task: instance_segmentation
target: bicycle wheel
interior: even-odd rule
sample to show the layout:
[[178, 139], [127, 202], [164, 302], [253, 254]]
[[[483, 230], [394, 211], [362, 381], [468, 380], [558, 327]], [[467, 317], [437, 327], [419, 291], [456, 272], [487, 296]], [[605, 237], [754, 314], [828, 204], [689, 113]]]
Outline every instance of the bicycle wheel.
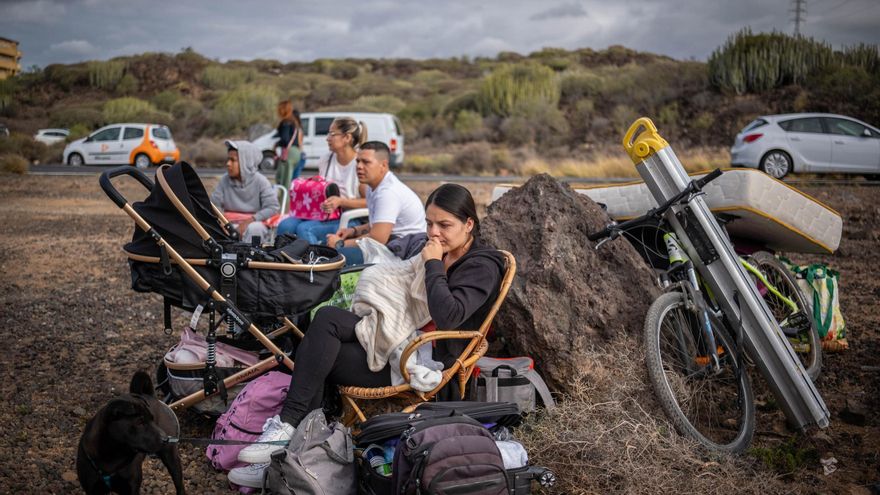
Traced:
[[[789, 335], [789, 341], [796, 352], [809, 377], [814, 381], [819, 377], [822, 364], [822, 347], [815, 321], [812, 315], [811, 308], [805, 296], [798, 286], [796, 280], [789, 270], [773, 254], [763, 251], [757, 251], [749, 259], [750, 263], [762, 273], [770, 284], [781, 294], [795, 303], [799, 311], [803, 312], [809, 321], [809, 328], [800, 330], [796, 335]], [[764, 300], [777, 322], [781, 325], [793, 312], [789, 305], [758, 282], [759, 288]]]
[[718, 349], [720, 369], [716, 374], [708, 365], [710, 361], [697, 315], [686, 307], [684, 294], [670, 291], [656, 299], [648, 311], [644, 329], [647, 352], [646, 358], [649, 378], [664, 411], [680, 433], [696, 440], [710, 450], [737, 453], [744, 451], [750, 443], [755, 429], [755, 414], [753, 394], [746, 372], [737, 365], [735, 343], [718, 319], [710, 315], [710, 321]]

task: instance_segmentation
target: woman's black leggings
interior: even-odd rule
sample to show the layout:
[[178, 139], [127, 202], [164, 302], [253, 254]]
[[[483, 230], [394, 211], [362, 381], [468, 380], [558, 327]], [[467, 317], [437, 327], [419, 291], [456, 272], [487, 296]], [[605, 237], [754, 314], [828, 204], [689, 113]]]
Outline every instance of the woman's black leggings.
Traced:
[[373, 372], [368, 368], [366, 352], [357, 339], [355, 332], [355, 327], [360, 318], [351, 312], [333, 307], [324, 307], [318, 311], [296, 352], [291, 382], [280, 416], [282, 420], [296, 427], [306, 414], [315, 409], [321, 407], [325, 383], [332, 386], [343, 385], [370, 387], [379, 387], [391, 385], [390, 368], [387, 364], [380, 372]]

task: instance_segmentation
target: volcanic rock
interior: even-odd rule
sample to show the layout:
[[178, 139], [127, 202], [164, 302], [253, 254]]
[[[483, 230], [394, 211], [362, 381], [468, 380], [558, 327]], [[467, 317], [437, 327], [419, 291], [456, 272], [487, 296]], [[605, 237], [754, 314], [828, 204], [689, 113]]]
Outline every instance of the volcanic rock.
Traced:
[[606, 212], [592, 200], [545, 174], [534, 177], [521, 187], [509, 191], [490, 206], [481, 227], [483, 239], [499, 249], [510, 251], [517, 260], [517, 274], [510, 291], [495, 320], [496, 334], [504, 340], [506, 351], [514, 355], [532, 356], [551, 389], [564, 392], [573, 376], [589, 368], [586, 351], [592, 346], [603, 346], [626, 334], [640, 335], [647, 310], [657, 293], [653, 272], [629, 242], [622, 238], [607, 243], [597, 250], [594, 243], [587, 240], [587, 235], [604, 227], [610, 220]]

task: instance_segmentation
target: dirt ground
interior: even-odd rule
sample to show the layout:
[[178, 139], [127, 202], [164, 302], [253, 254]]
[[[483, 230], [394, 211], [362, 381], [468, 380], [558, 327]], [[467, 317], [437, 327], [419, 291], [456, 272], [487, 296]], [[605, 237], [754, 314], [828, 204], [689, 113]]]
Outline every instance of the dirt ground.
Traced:
[[[4, 399], [0, 404], [0, 493], [71, 493], [79, 490], [74, 467], [77, 441], [84, 424], [105, 401], [125, 391], [133, 372], [143, 368], [152, 374], [162, 355], [178, 338], [163, 334], [161, 298], [130, 291], [129, 272], [120, 248], [130, 238], [133, 224], [101, 191], [96, 177], [0, 176], [0, 222], [2, 257], [0, 264], [0, 314], [6, 351], [0, 355], [0, 390]], [[806, 190], [842, 213], [845, 233], [840, 250], [833, 256], [790, 255], [796, 262], [824, 261], [841, 272], [841, 302], [851, 349], [841, 354], [827, 354], [818, 386], [832, 413], [832, 425], [824, 431], [795, 436], [785, 428], [779, 412], [765, 406], [759, 420], [755, 446], [794, 455], [794, 474], [779, 472], [792, 493], [870, 494], [872, 485], [880, 482], [880, 330], [880, 252], [880, 188], [849, 186]], [[201, 448], [181, 447], [188, 493], [229, 493], [225, 475], [212, 471]], [[143, 493], [173, 493], [171, 481], [157, 460], [146, 461]], [[212, 423], [195, 414], [183, 413], [180, 418], [185, 436], [210, 436]], [[129, 181], [119, 181], [120, 190], [133, 201], [143, 198], [143, 189]], [[484, 205], [489, 200], [492, 184], [464, 184], [474, 191], [477, 201]], [[837, 458], [836, 472], [823, 474], [819, 458]], [[436, 184], [421, 182], [411, 185], [424, 198]]]

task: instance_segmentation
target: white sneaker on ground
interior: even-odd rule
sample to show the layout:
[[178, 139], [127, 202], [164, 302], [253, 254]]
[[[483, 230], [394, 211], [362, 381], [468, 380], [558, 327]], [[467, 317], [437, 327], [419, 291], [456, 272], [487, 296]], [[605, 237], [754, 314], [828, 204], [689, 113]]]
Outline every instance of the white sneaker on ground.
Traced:
[[263, 483], [264, 473], [269, 463], [263, 463], [261, 464], [253, 464], [241, 467], [234, 468], [228, 472], [228, 480], [235, 485], [254, 488], [262, 488]]
[[[263, 432], [257, 441], [260, 442], [267, 442], [282, 441], [289, 442], [295, 430], [293, 426], [280, 420], [280, 417], [276, 415], [267, 419], [263, 427]], [[238, 460], [250, 464], [260, 464], [269, 462], [271, 454], [277, 451], [284, 449], [286, 445], [270, 444], [258, 444], [249, 445], [238, 453]]]

